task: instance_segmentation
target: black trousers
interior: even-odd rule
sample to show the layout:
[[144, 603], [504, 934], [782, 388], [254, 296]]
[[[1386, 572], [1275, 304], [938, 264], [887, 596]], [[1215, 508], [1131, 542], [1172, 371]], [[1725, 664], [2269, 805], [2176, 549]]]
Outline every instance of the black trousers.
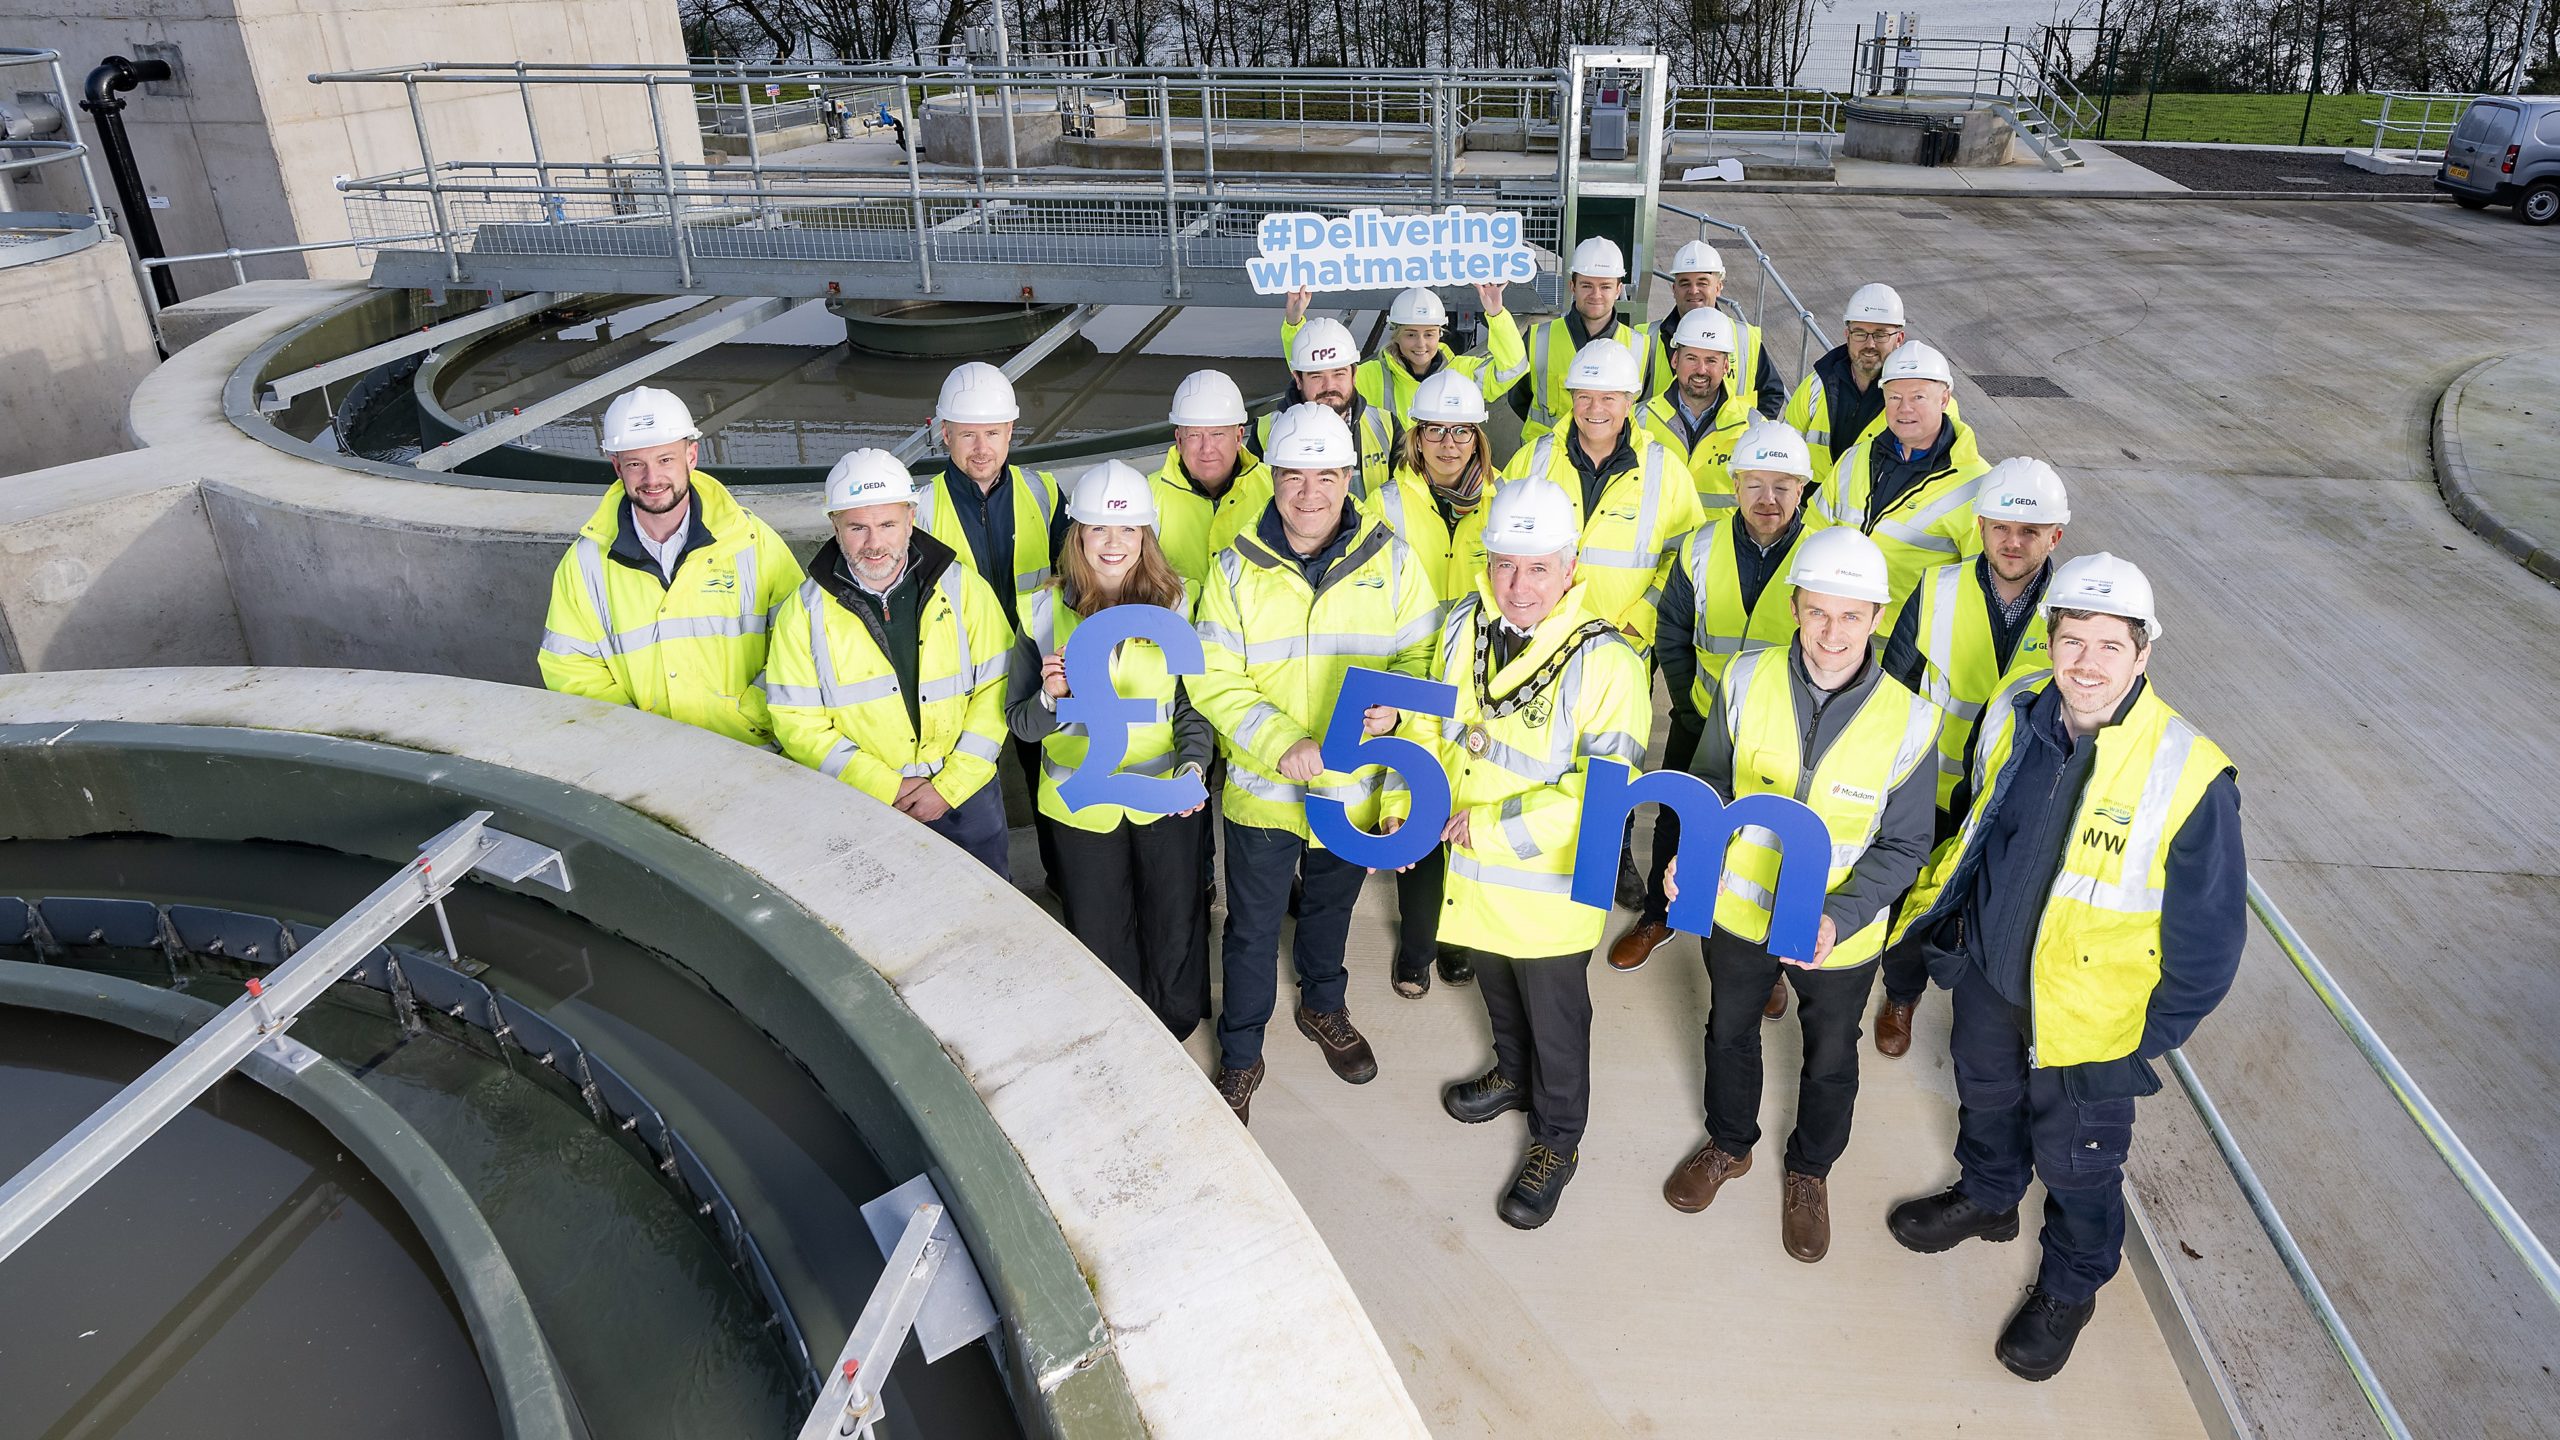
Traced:
[[1446, 847], [1437, 845], [1421, 861], [1396, 875], [1398, 906], [1398, 934], [1394, 968], [1405, 973], [1421, 972], [1431, 966], [1437, 954], [1436, 936], [1444, 906]]
[[[1639, 921], [1659, 923], [1666, 919], [1668, 900], [1665, 894], [1665, 873], [1677, 852], [1681, 826], [1674, 807], [1667, 805], [1658, 806], [1653, 831], [1652, 859], [1646, 875], [1646, 895]], [[1703, 738], [1702, 722], [1674, 705], [1662, 769], [1686, 773]]]
[[1566, 1156], [1574, 1156], [1587, 1124], [1590, 1094], [1590, 1033], [1593, 1009], [1588, 986], [1589, 951], [1557, 957], [1518, 959], [1466, 947], [1451, 947], [1471, 959], [1491, 1025], [1497, 1071], [1521, 1087], [1529, 1102], [1529, 1137]]
[[1194, 946], [1203, 914], [1198, 872], [1209, 834], [1206, 809], [1189, 816], [1162, 816], [1142, 825], [1124, 820], [1111, 831], [1093, 832], [1062, 824], [1053, 828], [1060, 869], [1053, 876], [1071, 931], [1146, 1004], [1177, 1040], [1188, 1038], [1207, 1012], [1211, 990], [1205, 950]]
[[1702, 944], [1712, 995], [1705, 1041], [1705, 1114], [1710, 1139], [1731, 1155], [1745, 1156], [1761, 1138], [1758, 1116], [1763, 1085], [1760, 1033], [1769, 990], [1783, 973], [1799, 998], [1796, 1013], [1803, 1032], [1803, 1052], [1794, 1128], [1787, 1143], [1785, 1161], [1788, 1171], [1823, 1178], [1847, 1146], [1858, 1085], [1858, 1048], [1865, 1005], [1879, 968], [1873, 962], [1841, 970], [1809, 970], [1781, 963], [1760, 944], [1735, 937], [1719, 928]]
[[2032, 1176], [2046, 1183], [2038, 1285], [2064, 1304], [2086, 1303], [2120, 1266], [2126, 1215], [2121, 1180], [2136, 1112], [2132, 1098], [2074, 1102], [2062, 1068], [2030, 1069], [2026, 1061], [2025, 1015], [1997, 992], [1978, 970], [1969, 969], [1953, 995], [1951, 1055], [1960, 1109], [1955, 1156], [1962, 1172], [1958, 1188], [1977, 1204], [1996, 1211], [2018, 1205]]

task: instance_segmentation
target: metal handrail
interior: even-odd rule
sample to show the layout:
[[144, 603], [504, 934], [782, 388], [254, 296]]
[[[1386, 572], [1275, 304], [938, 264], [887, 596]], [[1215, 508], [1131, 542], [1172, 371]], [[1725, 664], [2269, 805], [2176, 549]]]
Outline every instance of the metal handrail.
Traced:
[[[1697, 84], [1675, 82], [1666, 107], [1668, 129], [1678, 133], [1725, 134], [1719, 115], [1743, 119], [1745, 133], [1840, 134], [1844, 95], [1824, 87]], [[1747, 123], [1774, 119], [1779, 122], [1774, 133], [1766, 123]]]
[[[1861, 40], [1853, 86], [1863, 78], [1871, 94], [1879, 77], [1891, 75], [1894, 94], [1952, 95], [1986, 100], [2025, 101], [2043, 109], [2068, 138], [2095, 131], [2100, 108], [2064, 71], [2049, 63], [2049, 56], [2017, 38], [1902, 39], [1870, 37]], [[1905, 65], [1898, 61], [1908, 51], [1920, 63]]]
[[[1739, 239], [1759, 265], [1761, 274], [1753, 308], [1752, 324], [1763, 325], [1769, 289], [1773, 286], [1801, 327], [1797, 373], [1802, 374], [1813, 355], [1830, 350], [1834, 343], [1779, 272], [1772, 259], [1743, 225], [1674, 205], [1661, 205], [1662, 213], [1681, 216], [1699, 224], [1701, 239], [1710, 225]], [[1657, 272], [1666, 280], [1671, 278], [1667, 273]]]
[[397, 243], [440, 238], [441, 231], [427, 230], [397, 235], [366, 236], [289, 245], [251, 248], [231, 247], [223, 250], [176, 256], [142, 258], [137, 262], [146, 269], [225, 260], [232, 264], [236, 284], [248, 283], [243, 260], [248, 258], [346, 248], [378, 248]]
[[69, 87], [58, 50], [0, 46], [0, 70], [29, 65], [43, 65], [50, 71], [56, 100], [62, 112], [64, 140], [16, 140], [0, 148], [45, 152], [0, 164], [0, 172], [37, 169], [44, 166], [70, 162], [76, 165], [87, 200], [87, 212], [103, 229], [108, 223], [108, 212], [103, 203], [87, 160], [91, 148], [79, 138], [75, 92]]
[[[2477, 96], [2468, 92], [2430, 92], [2387, 90], [2369, 93], [2379, 96], [2383, 102], [2380, 116], [2358, 122], [2375, 130], [2369, 154], [2379, 157], [2385, 149], [2407, 149], [2413, 156], [2429, 148], [2428, 141], [2441, 132], [2443, 139], [2433, 147], [2440, 150]], [[2404, 120], [2395, 124], [2391, 114], [2395, 102], [2404, 105], [2415, 103], [2422, 107], [2419, 119], [2414, 124]], [[2409, 132], [2413, 137], [2406, 146], [2390, 143], [2388, 137], [2397, 132]], [[2438, 105], [2452, 105], [2451, 117], [2441, 122], [2435, 120]]]

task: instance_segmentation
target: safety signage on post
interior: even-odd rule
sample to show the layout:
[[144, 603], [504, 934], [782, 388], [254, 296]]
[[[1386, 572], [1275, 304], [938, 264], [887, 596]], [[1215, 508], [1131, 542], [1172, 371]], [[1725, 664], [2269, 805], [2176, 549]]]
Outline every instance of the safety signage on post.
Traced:
[[1245, 262], [1256, 294], [1279, 294], [1297, 290], [1330, 291], [1533, 282], [1537, 273], [1536, 254], [1525, 242], [1518, 212], [1471, 212], [1454, 204], [1440, 211], [1390, 215], [1376, 208], [1355, 209], [1343, 216], [1301, 212], [1277, 213], [1264, 217], [1257, 230], [1259, 254]]

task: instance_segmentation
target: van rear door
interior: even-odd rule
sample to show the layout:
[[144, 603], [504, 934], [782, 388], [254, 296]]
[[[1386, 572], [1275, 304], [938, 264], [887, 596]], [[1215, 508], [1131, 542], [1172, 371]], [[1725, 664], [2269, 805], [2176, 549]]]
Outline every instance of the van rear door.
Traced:
[[2485, 99], [2470, 105], [2448, 141], [2441, 179], [2481, 192], [2494, 191], [2501, 179], [2500, 168], [2520, 117], [2520, 109], [2511, 103]]

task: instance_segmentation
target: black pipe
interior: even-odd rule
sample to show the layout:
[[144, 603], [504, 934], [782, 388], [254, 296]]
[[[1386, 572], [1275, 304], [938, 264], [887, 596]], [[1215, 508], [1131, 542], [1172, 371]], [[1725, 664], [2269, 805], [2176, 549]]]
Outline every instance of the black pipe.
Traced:
[[[144, 83], [171, 80], [171, 67], [163, 60], [135, 61], [123, 56], [109, 56], [87, 75], [81, 108], [92, 115], [102, 151], [124, 213], [125, 228], [139, 258], [164, 259], [165, 252], [121, 117], [127, 103], [118, 96]], [[147, 267], [161, 308], [179, 303], [179, 294], [167, 267]]]

